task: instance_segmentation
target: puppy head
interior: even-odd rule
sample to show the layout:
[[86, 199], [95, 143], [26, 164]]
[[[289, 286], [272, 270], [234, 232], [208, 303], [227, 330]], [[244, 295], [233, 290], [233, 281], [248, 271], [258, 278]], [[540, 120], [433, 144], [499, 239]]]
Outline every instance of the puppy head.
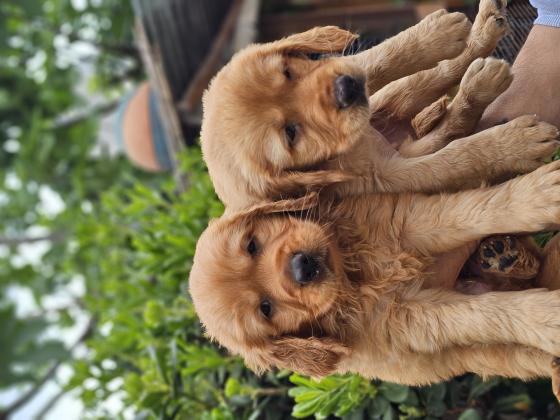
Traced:
[[280, 213], [286, 211], [299, 211], [308, 203], [300, 199], [256, 207], [245, 212], [214, 221], [199, 239], [190, 276], [190, 292], [197, 312], [209, 335], [234, 353], [242, 355], [249, 366], [257, 371], [267, 370], [273, 366], [287, 368], [318, 377], [334, 372], [341, 357], [349, 352], [337, 332], [339, 326], [333, 319], [340, 310], [338, 301], [343, 290], [348, 289], [337, 250], [327, 229], [315, 223]]
[[338, 57], [315, 59], [317, 55], [341, 52], [356, 38], [353, 34], [335, 27], [318, 28], [271, 43], [251, 46], [234, 56], [213, 80], [204, 97], [204, 113], [201, 135], [203, 153], [218, 194], [227, 205], [239, 208], [246, 204], [247, 197], [251, 197], [253, 202], [277, 197], [303, 185], [314, 187], [309, 181], [323, 185], [340, 181], [341, 175], [336, 173], [331, 180], [326, 172], [317, 175], [316, 171], [323, 162], [342, 153], [357, 142], [368, 125], [369, 112], [365, 90], [366, 74], [363, 68]]

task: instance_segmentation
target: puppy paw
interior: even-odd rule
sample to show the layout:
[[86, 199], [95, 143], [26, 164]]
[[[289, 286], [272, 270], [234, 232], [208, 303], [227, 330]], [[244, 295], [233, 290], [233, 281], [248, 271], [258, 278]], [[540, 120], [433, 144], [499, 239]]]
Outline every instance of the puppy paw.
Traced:
[[436, 54], [441, 54], [441, 59], [457, 57], [466, 47], [472, 25], [466, 16], [462, 13], [449, 13], [443, 9], [435, 12], [429, 15], [421, 22], [423, 29], [429, 36], [429, 40], [431, 47]]
[[482, 241], [477, 251], [475, 262], [481, 274], [519, 279], [530, 279], [537, 275], [540, 265], [539, 259], [521, 244], [515, 237], [509, 236], [493, 236]]
[[461, 82], [459, 93], [471, 106], [487, 106], [510, 86], [513, 79], [509, 64], [505, 61], [493, 58], [478, 58], [470, 65]]
[[517, 326], [523, 325], [525, 326], [517, 330], [517, 336], [516, 341], [520, 343], [538, 348], [553, 355], [560, 354], [560, 290], [550, 291], [546, 289], [538, 288], [534, 288], [516, 292], [507, 293], [514, 299], [506, 303], [512, 309], [510, 321], [515, 319], [514, 323], [520, 322]]
[[473, 48], [477, 55], [482, 57], [487, 56], [494, 50], [500, 40], [507, 32], [509, 28], [506, 16], [506, 10], [507, 0], [481, 0], [479, 4], [479, 10], [474, 22], [469, 41], [469, 47]]
[[509, 199], [505, 197], [505, 202], [510, 201], [504, 209], [507, 213], [504, 218], [513, 217], [518, 230], [527, 232], [554, 229], [560, 224], [560, 161], [555, 161], [541, 167], [530, 173], [504, 184], [505, 188], [498, 193], [507, 193]]
[[559, 137], [560, 132], [555, 126], [538, 120], [537, 116], [521, 116], [509, 122], [491, 129], [494, 137], [494, 146], [497, 150], [492, 151], [501, 158], [496, 161], [497, 165], [514, 173], [526, 173], [534, 170], [543, 165], [545, 159], [551, 158], [558, 147], [560, 146]]

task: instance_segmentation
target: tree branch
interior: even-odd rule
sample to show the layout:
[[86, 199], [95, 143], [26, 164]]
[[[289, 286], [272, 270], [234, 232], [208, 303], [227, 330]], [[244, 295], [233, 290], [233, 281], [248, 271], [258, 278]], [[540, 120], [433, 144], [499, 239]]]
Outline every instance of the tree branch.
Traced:
[[68, 35], [69, 42], [81, 42], [89, 44], [99, 49], [109, 53], [114, 53], [118, 55], [125, 55], [133, 58], [139, 61], [139, 52], [134, 44], [128, 44], [106, 41], [101, 41], [86, 39], [81, 37], [77, 34], [73, 33]]
[[[12, 414], [30, 401], [41, 390], [45, 383], [46, 383], [53, 378], [64, 361], [62, 360], [57, 360], [49, 369], [30, 389], [8, 407], [0, 412], [0, 420], [7, 420]], [[69, 352], [71, 352], [80, 344], [90, 336], [96, 323], [95, 318], [92, 318], [88, 323], [87, 327], [75, 343], [70, 347]]]
[[286, 395], [289, 388], [285, 387], [280, 387], [278, 388], [260, 388], [255, 390], [251, 395], [253, 398], [257, 398], [265, 396], [279, 396]]
[[81, 299], [76, 298], [71, 301], [71, 303], [55, 307], [42, 309], [28, 314], [25, 316], [25, 320], [41, 319], [48, 315], [77, 308], [83, 308], [83, 303]]
[[59, 392], [52, 397], [41, 409], [35, 417], [35, 420], [42, 420], [48, 413], [58, 402], [66, 393], [67, 391], [66, 389], [62, 388]]
[[36, 236], [28, 237], [30, 236], [14, 237], [6, 237], [0, 236], [0, 245], [13, 246], [24, 244], [34, 243], [44, 241], [48, 241], [56, 243], [60, 242], [65, 239], [66, 235], [62, 232], [55, 232], [45, 235]]
[[117, 108], [120, 102], [121, 98], [111, 101], [92, 106], [83, 110], [72, 110], [55, 119], [51, 128], [54, 129], [68, 128], [92, 117], [108, 113]]

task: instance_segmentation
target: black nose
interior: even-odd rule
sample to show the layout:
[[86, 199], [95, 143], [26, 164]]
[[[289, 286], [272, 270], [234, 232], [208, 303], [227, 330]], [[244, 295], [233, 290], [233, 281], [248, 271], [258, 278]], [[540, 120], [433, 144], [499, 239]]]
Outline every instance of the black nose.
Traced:
[[354, 104], [359, 100], [365, 99], [365, 88], [364, 83], [359, 81], [352, 77], [347, 75], [343, 75], [335, 78], [334, 85], [335, 98], [339, 108], [346, 108]]
[[290, 266], [294, 280], [301, 284], [306, 284], [315, 279], [319, 275], [319, 271], [320, 265], [316, 258], [312, 256], [302, 253], [295, 253], [290, 262]]

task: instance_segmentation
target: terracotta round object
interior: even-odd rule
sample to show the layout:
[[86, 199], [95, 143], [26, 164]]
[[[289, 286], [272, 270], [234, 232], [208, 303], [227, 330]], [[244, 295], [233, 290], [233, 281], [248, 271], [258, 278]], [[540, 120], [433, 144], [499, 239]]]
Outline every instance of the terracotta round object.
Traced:
[[117, 119], [117, 131], [127, 156], [134, 165], [147, 171], [158, 172], [170, 169], [171, 164], [162, 125], [156, 96], [151, 90], [148, 82], [145, 82], [133, 92], [124, 98], [119, 108]]

